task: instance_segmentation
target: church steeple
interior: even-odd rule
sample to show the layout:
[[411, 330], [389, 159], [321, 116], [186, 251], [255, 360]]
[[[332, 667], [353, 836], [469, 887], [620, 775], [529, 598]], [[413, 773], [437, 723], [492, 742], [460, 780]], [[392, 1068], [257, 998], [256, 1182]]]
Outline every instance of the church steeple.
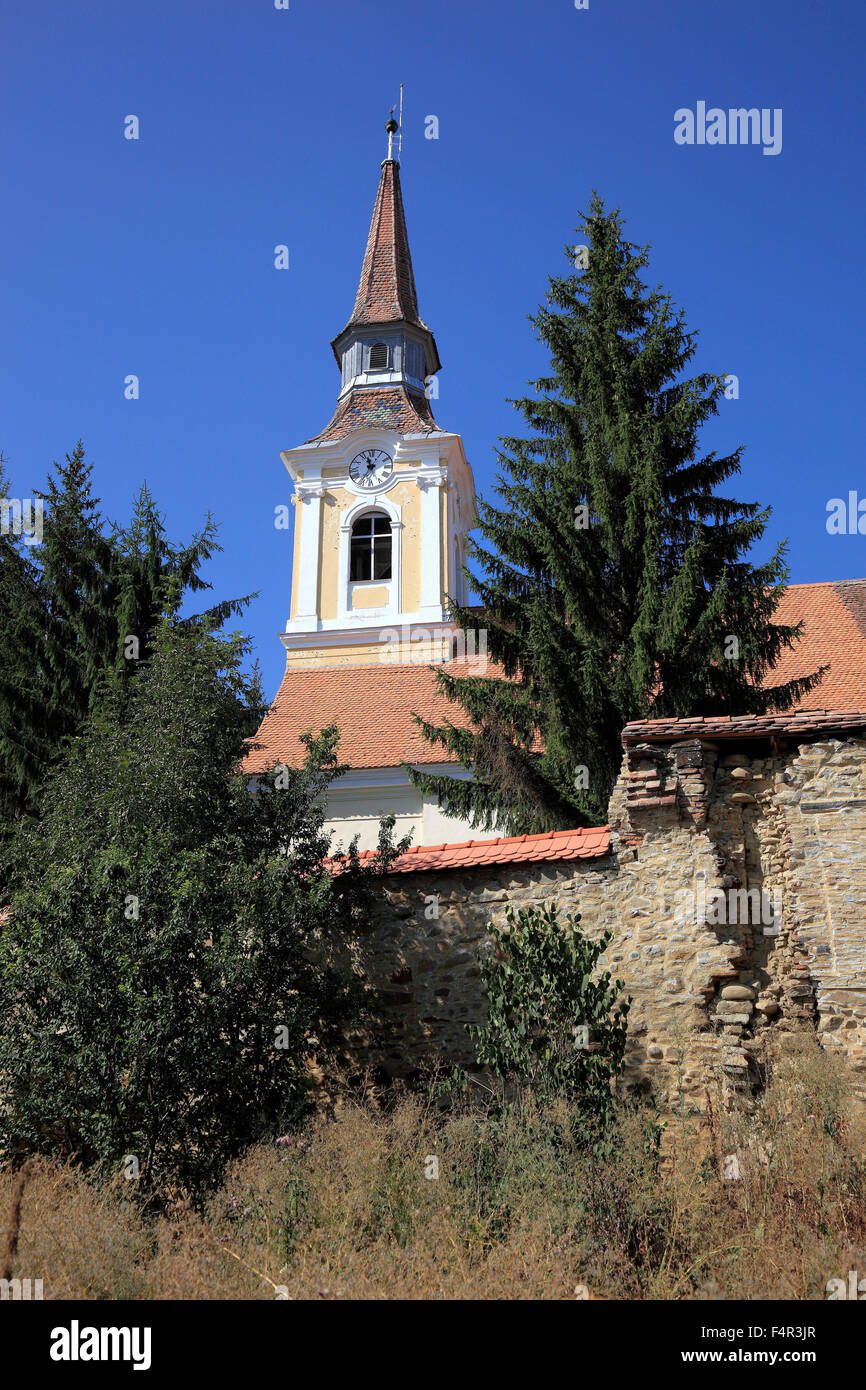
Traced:
[[342, 385], [336, 415], [318, 439], [335, 437], [335, 430], [345, 434], [345, 423], [357, 429], [373, 410], [380, 422], [386, 417], [403, 432], [436, 430], [430, 406], [430, 381], [442, 367], [433, 333], [420, 317], [404, 210], [398, 161], [393, 154], [393, 139], [398, 127], [392, 117], [386, 127], [389, 137], [388, 154], [383, 162], [352, 315], [343, 330], [331, 343], [342, 374]]
[[429, 332], [419, 313], [400, 182], [399, 163], [392, 155], [393, 133], [390, 127], [397, 127], [393, 119], [389, 123], [389, 156], [382, 162], [380, 179], [364, 255], [361, 274], [353, 311], [347, 328], [370, 324], [411, 323]]
[[444, 430], [433, 419], [429, 397], [436, 398], [439, 360], [432, 332], [420, 317], [394, 146], [397, 123], [388, 121], [388, 155], [383, 163], [352, 316], [333, 346], [344, 378], [335, 413], [325, 431], [280, 455], [292, 480], [295, 511], [290, 615], [283, 638], [290, 668], [449, 660], [456, 639], [447, 601], [464, 599], [462, 567], [465, 538], [475, 519], [475, 486], [460, 436]]

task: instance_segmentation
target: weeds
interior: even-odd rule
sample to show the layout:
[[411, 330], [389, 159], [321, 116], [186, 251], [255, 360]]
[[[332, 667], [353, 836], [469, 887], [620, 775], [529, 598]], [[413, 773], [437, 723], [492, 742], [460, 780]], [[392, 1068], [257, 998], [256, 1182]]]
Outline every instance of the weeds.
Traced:
[[[181, 1202], [159, 1215], [137, 1207], [122, 1180], [103, 1187], [75, 1169], [35, 1160], [20, 1198], [15, 1274], [44, 1279], [45, 1297], [98, 1299], [413, 1298], [571, 1298], [580, 1283], [595, 1297], [638, 1299], [824, 1299], [828, 1280], [866, 1265], [866, 1169], [863, 1120], [852, 1116], [840, 1064], [805, 1037], [799, 1051], [778, 1063], [752, 1115], [725, 1116], [710, 1095], [703, 1115], [673, 1114], [664, 1128], [652, 1107], [620, 1103], [602, 1155], [581, 1130], [566, 1102], [540, 1103], [523, 1094], [507, 1106], [463, 1096], [456, 1085], [400, 1094], [387, 1109], [346, 1095], [330, 1118], [320, 1115], [296, 1133], [254, 1148], [229, 1168], [225, 1181], [201, 1211]], [[13, 1211], [18, 1173], [0, 1168], [0, 1213]]]

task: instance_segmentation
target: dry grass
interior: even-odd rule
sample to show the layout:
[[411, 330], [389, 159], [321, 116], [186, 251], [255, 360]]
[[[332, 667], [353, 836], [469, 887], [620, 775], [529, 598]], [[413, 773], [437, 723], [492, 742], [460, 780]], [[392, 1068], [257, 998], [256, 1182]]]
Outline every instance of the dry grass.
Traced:
[[[845, 1079], [836, 1063], [805, 1038], [800, 1051], [780, 1065], [753, 1116], [721, 1119], [713, 1102], [708, 1116], [678, 1116], [667, 1125], [661, 1173], [647, 1142], [647, 1115], [623, 1112], [615, 1155], [602, 1160], [575, 1147], [564, 1107], [537, 1113], [529, 1103], [503, 1119], [467, 1106], [443, 1115], [429, 1097], [404, 1095], [389, 1113], [347, 1098], [333, 1118], [317, 1118], [299, 1134], [253, 1150], [231, 1169], [222, 1187], [200, 1214], [182, 1206], [152, 1221], [129, 1201], [125, 1183], [99, 1189], [78, 1172], [39, 1160], [34, 1164], [23, 1193], [15, 1274], [44, 1280], [46, 1297], [162, 1299], [347, 1298], [571, 1298], [582, 1284], [597, 1298], [826, 1298], [826, 1280], [866, 1266], [866, 1136], [848, 1116]], [[17, 1175], [0, 1169], [0, 1220], [12, 1209]], [[724, 1155], [738, 1158], [740, 1179], [722, 1177]], [[438, 1159], [439, 1178], [426, 1178], [431, 1156]]]

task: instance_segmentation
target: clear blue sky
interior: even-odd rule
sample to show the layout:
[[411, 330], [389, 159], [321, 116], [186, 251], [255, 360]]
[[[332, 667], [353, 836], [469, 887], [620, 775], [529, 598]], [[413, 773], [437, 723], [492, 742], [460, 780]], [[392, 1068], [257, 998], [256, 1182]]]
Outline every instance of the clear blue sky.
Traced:
[[[288, 480], [277, 454], [321, 430], [335, 406], [339, 376], [328, 344], [350, 312], [384, 147], [383, 121], [405, 82], [402, 178], [421, 312], [435, 332], [443, 363], [436, 414], [442, 426], [462, 433], [482, 493], [493, 485], [496, 439], [518, 420], [506, 401], [545, 365], [528, 323], [593, 188], [623, 210], [632, 240], [652, 243], [651, 281], [663, 283], [701, 335], [696, 368], [738, 375], [740, 390], [703, 442], [719, 449], [747, 445], [738, 495], [773, 505], [771, 541], [789, 536], [792, 581], [866, 576], [865, 537], [826, 534], [826, 501], [866, 487], [863, 459], [864, 6], [849, 0], [727, 0], [593, 0], [580, 12], [570, 0], [293, 0], [284, 12], [268, 0], [149, 0], [147, 4], [5, 0], [0, 5], [2, 148], [0, 439], [17, 496], [43, 484], [46, 466], [83, 436], [107, 515], [125, 518], [140, 481], [146, 477], [179, 540], [212, 510], [225, 548], [208, 573], [220, 597], [261, 590], [247, 617], [271, 695], [281, 675], [290, 580], [291, 537], [273, 527], [274, 507], [288, 498]], [[698, 103], [783, 109], [783, 151], [766, 157], [760, 147], [676, 145], [673, 112]], [[290, 247], [291, 269], [274, 270], [273, 247]], [[140, 377], [141, 399], [124, 400], [124, 377]], [[141, 119], [140, 140], [122, 138], [129, 113]], [[439, 116], [440, 139], [424, 139], [424, 117]]]

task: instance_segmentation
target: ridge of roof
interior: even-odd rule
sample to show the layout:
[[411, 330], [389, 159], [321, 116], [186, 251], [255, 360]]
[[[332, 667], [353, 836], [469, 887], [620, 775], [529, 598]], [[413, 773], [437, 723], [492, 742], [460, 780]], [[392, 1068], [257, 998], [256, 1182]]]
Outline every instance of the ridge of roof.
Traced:
[[866, 577], [862, 578], [855, 578], [818, 581], [800, 581], [788, 583], [785, 587], [786, 591], [792, 589], [807, 588], [812, 589], [824, 587], [834, 587], [841, 584], [853, 584], [857, 585], [861, 584], [866, 585]]

